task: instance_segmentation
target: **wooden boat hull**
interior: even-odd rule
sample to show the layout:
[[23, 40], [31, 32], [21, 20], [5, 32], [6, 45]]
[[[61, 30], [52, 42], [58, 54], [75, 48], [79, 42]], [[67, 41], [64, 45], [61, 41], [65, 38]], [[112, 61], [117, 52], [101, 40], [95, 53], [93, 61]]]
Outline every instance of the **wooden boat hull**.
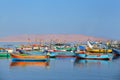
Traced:
[[49, 58], [49, 56], [45, 55], [39, 55], [41, 56], [37, 55], [31, 55], [21, 56], [23, 55], [10, 54], [11, 57], [13, 61], [47, 61]]
[[104, 54], [102, 53], [95, 53], [87, 54], [83, 53], [85, 54], [76, 53], [76, 57], [80, 59], [90, 59], [103, 60], [109, 60], [113, 59], [113, 56], [115, 56], [111, 53]]

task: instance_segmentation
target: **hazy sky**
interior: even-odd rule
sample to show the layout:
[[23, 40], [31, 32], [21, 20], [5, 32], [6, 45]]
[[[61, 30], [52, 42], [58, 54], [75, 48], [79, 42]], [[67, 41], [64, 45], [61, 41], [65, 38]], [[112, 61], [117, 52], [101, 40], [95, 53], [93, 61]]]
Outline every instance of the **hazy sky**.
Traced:
[[91, 36], [107, 38], [116, 39], [120, 39], [120, 0], [0, 0], [0, 37], [15, 35], [28, 34], [81, 34]]

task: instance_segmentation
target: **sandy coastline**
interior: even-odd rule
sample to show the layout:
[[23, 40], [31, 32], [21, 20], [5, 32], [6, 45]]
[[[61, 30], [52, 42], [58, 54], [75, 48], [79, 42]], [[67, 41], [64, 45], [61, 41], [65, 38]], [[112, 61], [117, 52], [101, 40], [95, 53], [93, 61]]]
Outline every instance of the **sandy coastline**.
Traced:
[[47, 41], [45, 42], [53, 41], [57, 41], [60, 42], [58, 41], [63, 42], [72, 42], [76, 41], [80, 42], [90, 40], [96, 41], [101, 40], [107, 40], [103, 38], [98, 38], [90, 36], [87, 36], [79, 34], [40, 34], [38, 35], [22, 35], [12, 36], [4, 37], [0, 38], [0, 42], [28, 42], [29, 41], [34, 42]]

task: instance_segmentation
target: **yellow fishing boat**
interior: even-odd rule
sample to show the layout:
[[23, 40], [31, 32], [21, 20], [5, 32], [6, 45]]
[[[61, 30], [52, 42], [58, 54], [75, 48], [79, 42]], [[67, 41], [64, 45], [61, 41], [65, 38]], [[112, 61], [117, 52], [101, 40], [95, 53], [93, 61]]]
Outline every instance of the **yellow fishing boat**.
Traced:
[[88, 52], [97, 53], [112, 53], [112, 49], [91, 49], [87, 50]]
[[96, 44], [92, 45], [88, 40], [87, 42], [86, 51], [94, 53], [112, 53], [112, 49], [109, 49], [105, 46], [107, 45], [101, 44]]

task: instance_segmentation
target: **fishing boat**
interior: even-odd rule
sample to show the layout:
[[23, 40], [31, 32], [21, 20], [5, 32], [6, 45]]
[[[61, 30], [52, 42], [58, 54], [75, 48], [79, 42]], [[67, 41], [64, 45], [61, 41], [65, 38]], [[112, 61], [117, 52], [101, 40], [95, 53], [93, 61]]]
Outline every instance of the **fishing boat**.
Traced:
[[74, 57], [75, 57], [75, 53], [73, 52], [54, 52], [56, 56], [56, 57], [60, 58], [59, 57], [63, 58]]
[[86, 51], [89, 51], [87, 52], [98, 53], [103, 53], [107, 52], [108, 53], [112, 53], [112, 49], [90, 49]]
[[3, 57], [10, 58], [10, 54], [6, 52], [2, 52], [2, 54], [0, 51], [0, 57]]
[[71, 52], [48, 52], [47, 55], [51, 58], [58, 58], [59, 57], [64, 58], [71, 57], [75, 57], [75, 53]]
[[6, 49], [2, 48], [0, 48], [0, 57], [2, 57], [9, 58], [10, 56], [10, 55]]
[[[75, 57], [75, 53], [74, 53], [76, 49], [77, 48], [70, 45], [72, 44], [62, 43], [56, 43], [58, 44], [54, 44], [52, 49], [47, 50], [50, 52], [51, 52], [55, 53], [53, 55], [56, 57], [60, 57], [64, 58], [71, 57]], [[51, 55], [52, 55], [52, 54], [51, 53]]]
[[71, 57], [75, 57], [75, 53], [74, 52], [66, 51], [62, 51], [64, 52], [60, 51], [56, 52], [52, 51], [48, 51], [47, 53], [46, 51], [47, 55], [49, 55], [50, 58], [55, 58], [60, 57], [64, 58]]
[[10, 53], [10, 55], [12, 59], [12, 61], [48, 61], [49, 57], [48, 55], [23, 55], [25, 56], [22, 55]]
[[76, 52], [76, 57], [80, 59], [90, 59], [103, 60], [112, 60], [114, 56], [112, 53], [96, 53], [84, 52], [80, 51], [82, 52]]
[[97, 53], [112, 53], [112, 49], [108, 49], [106, 45], [99, 43], [95, 43], [95, 41], [93, 45], [90, 41], [87, 41], [87, 45], [86, 49], [88, 52]]
[[16, 62], [11, 62], [10, 65], [10, 67], [14, 67], [17, 66], [22, 67], [29, 66], [33, 66], [44, 67], [48, 67], [49, 66], [49, 62], [38, 61], [36, 62], [37, 61], [33, 62], [28, 62], [22, 61], [24, 62], [20, 61], [14, 61]]
[[78, 50], [74, 53], [76, 53], [76, 57], [82, 59], [96, 59], [105, 60], [109, 60], [113, 59], [114, 55], [113, 53], [109, 53], [105, 51], [104, 53], [102, 52], [97, 53], [99, 52], [91, 52], [87, 50], [86, 50], [85, 46], [79, 46]]
[[119, 56], [120, 56], [120, 50], [116, 49], [112, 49], [113, 53], [113, 55], [114, 53], [116, 57]]
[[71, 46], [71, 44], [58, 43], [53, 45], [53, 49], [51, 49], [55, 52], [73, 52], [76, 48]]
[[47, 51], [45, 52], [38, 51], [36, 50], [30, 51], [18, 50], [18, 53], [20, 53], [20, 55], [39, 55], [37, 56], [43, 55], [47, 55], [51, 58], [55, 58], [56, 56], [54, 52]]
[[16, 51], [19, 50], [30, 51], [34, 50], [33, 49], [31, 45], [21, 45], [16, 47]]

